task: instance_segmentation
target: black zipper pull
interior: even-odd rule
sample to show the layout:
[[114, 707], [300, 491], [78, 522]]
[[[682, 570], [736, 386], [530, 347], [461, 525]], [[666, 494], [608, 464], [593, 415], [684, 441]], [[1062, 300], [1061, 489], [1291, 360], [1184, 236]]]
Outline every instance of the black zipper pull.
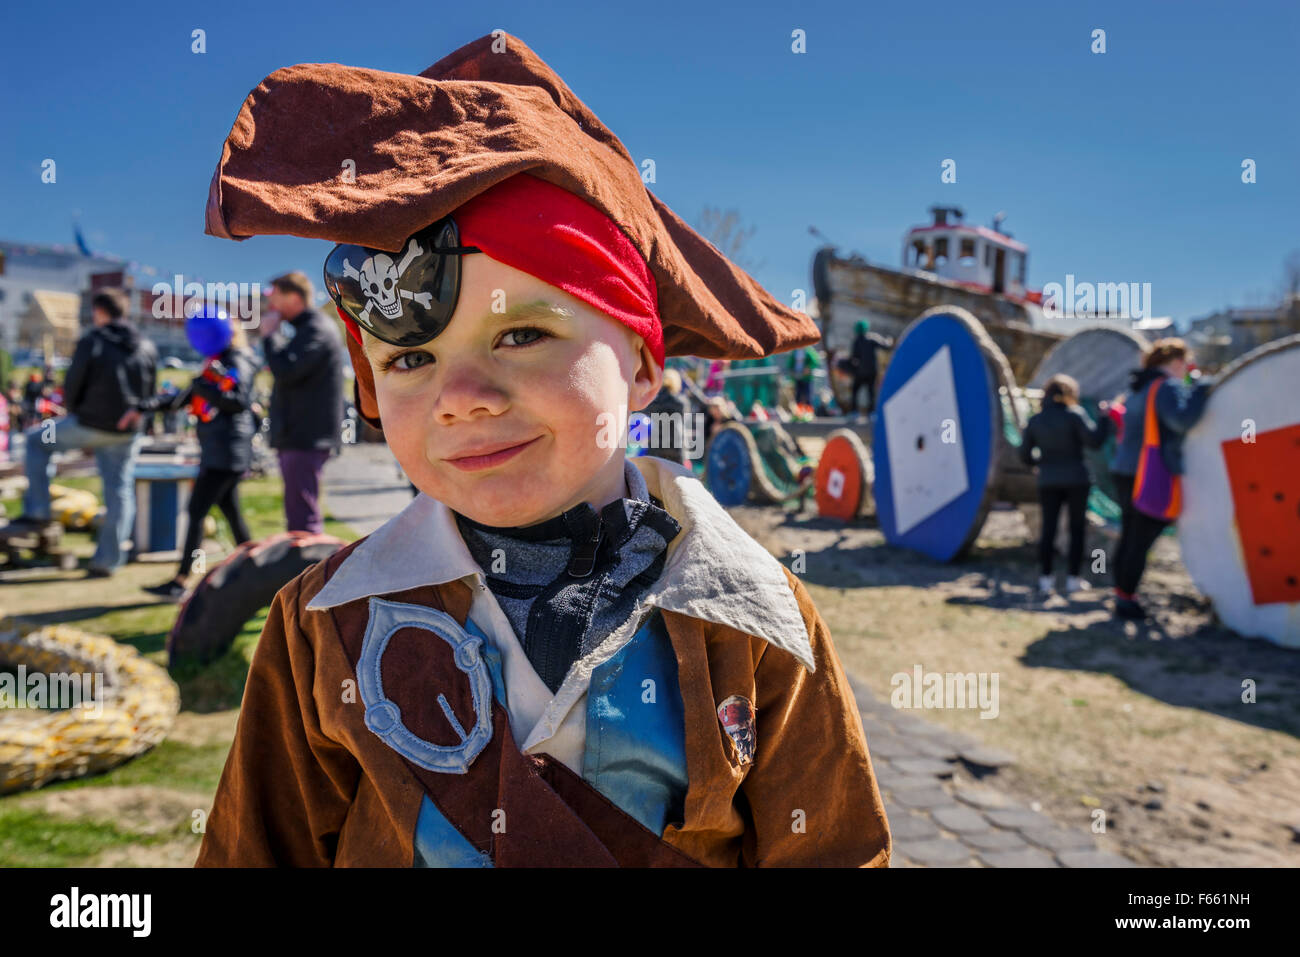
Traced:
[[576, 546], [567, 569], [569, 576], [577, 578], [584, 578], [590, 575], [594, 569], [597, 553], [603, 532], [603, 518], [598, 512], [596, 525], [592, 537], [587, 541]]

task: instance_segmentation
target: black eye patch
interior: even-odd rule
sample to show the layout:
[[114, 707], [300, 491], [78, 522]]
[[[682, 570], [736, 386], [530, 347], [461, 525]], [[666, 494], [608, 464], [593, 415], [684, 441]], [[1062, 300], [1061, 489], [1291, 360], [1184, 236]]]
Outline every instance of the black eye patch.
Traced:
[[400, 252], [394, 253], [353, 244], [339, 244], [328, 254], [324, 267], [325, 288], [342, 311], [377, 338], [398, 347], [425, 344], [441, 334], [454, 314], [460, 289], [462, 253], [481, 252], [476, 246], [459, 246], [459, 231], [450, 215], [410, 236]]

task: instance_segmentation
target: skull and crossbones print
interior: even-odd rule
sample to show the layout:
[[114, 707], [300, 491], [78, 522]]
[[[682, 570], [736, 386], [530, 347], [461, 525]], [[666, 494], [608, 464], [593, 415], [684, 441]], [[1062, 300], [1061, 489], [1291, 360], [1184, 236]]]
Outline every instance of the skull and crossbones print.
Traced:
[[358, 318], [368, 326], [372, 326], [369, 313], [372, 308], [376, 309], [386, 318], [392, 320], [402, 315], [402, 299], [413, 300], [426, 309], [432, 305], [432, 295], [427, 292], [414, 293], [400, 287], [399, 283], [413, 260], [425, 252], [412, 236], [400, 261], [395, 264], [391, 256], [385, 253], [377, 253], [368, 257], [363, 263], [359, 271], [345, 258], [342, 263], [346, 277], [357, 280], [368, 302]]

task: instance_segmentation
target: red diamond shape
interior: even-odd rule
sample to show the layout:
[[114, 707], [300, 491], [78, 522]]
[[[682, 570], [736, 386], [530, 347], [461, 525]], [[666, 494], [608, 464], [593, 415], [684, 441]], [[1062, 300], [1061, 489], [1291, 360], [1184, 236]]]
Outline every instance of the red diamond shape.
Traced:
[[1248, 443], [1240, 439], [1224, 441], [1222, 445], [1233, 501], [1237, 526], [1254, 603], [1263, 604], [1300, 601], [1300, 423], [1258, 434], [1254, 443]]

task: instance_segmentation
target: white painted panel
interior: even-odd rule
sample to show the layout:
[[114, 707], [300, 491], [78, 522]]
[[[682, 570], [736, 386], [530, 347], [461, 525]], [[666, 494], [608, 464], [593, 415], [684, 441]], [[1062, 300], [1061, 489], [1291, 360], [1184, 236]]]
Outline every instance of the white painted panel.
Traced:
[[[897, 534], [904, 534], [968, 490], [967, 473], [950, 349], [946, 344], [918, 370], [883, 406]], [[945, 422], [949, 422], [948, 436], [955, 441], [944, 443]]]

